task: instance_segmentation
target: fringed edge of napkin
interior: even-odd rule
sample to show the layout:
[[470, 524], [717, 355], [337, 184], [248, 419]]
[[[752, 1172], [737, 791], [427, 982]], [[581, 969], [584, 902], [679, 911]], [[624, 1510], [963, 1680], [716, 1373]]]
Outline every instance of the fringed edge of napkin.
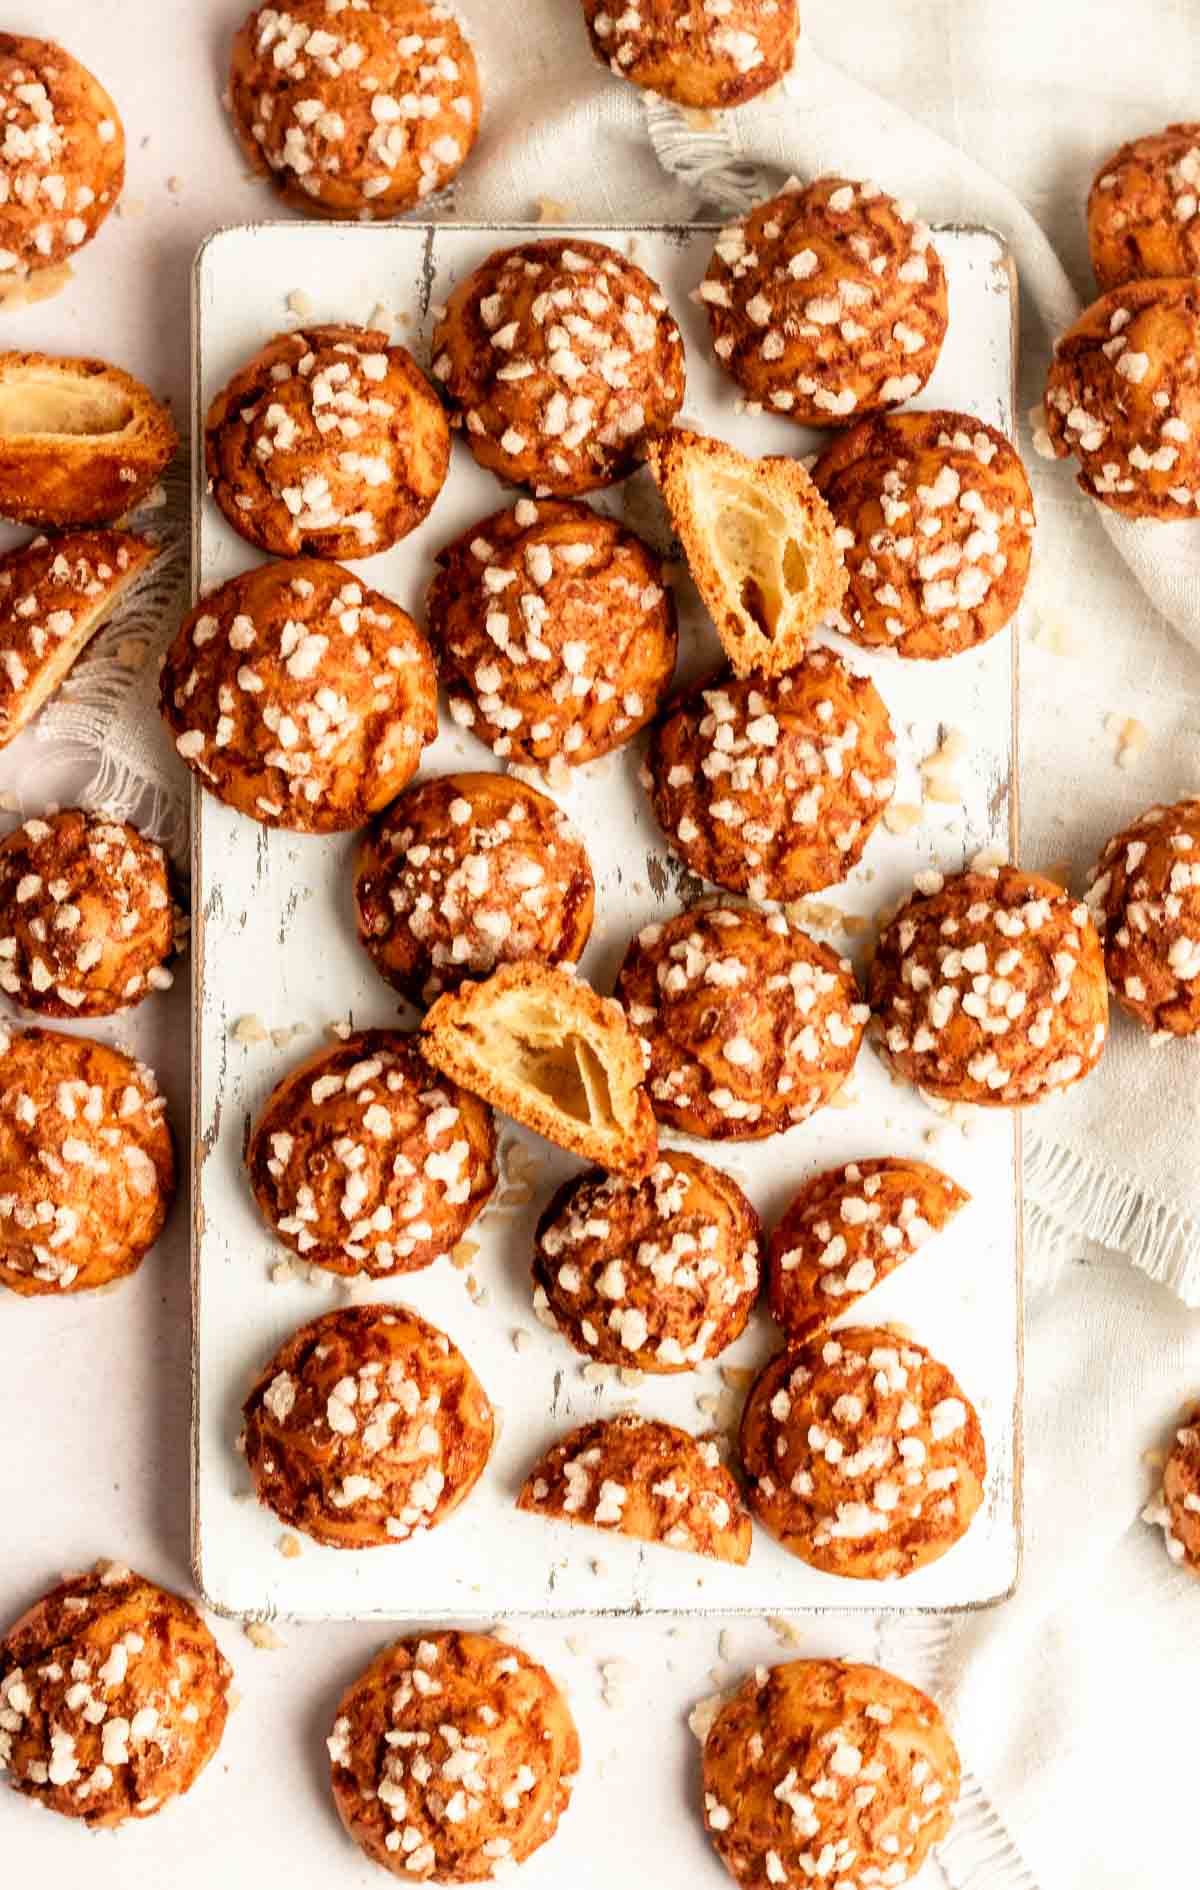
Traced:
[[1028, 1200], [1035, 1202], [1041, 1236], [1060, 1257], [1071, 1241], [1087, 1240], [1123, 1255], [1152, 1279], [1173, 1291], [1188, 1306], [1200, 1305], [1200, 1227], [1195, 1218], [1153, 1197], [1129, 1175], [1100, 1166], [1077, 1150], [1038, 1138], [1029, 1138], [1025, 1149], [1024, 1184]]
[[689, 118], [681, 109], [653, 95], [646, 95], [646, 122], [650, 142], [663, 169], [696, 191], [701, 198], [732, 214], [743, 214], [763, 197], [767, 172], [763, 165], [739, 157], [723, 124], [714, 116], [710, 123], [697, 114]]

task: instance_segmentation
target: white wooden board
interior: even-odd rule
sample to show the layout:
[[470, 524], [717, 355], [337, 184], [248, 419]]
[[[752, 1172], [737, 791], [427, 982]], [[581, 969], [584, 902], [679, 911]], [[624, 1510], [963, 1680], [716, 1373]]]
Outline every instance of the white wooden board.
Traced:
[[[854, 1101], [762, 1144], [694, 1144], [743, 1183], [770, 1227], [804, 1177], [851, 1158], [903, 1153], [938, 1161], [974, 1198], [945, 1235], [884, 1283], [857, 1312], [858, 1319], [902, 1322], [957, 1373], [980, 1412], [990, 1458], [986, 1502], [966, 1537], [944, 1558], [897, 1585], [848, 1582], [806, 1568], [756, 1526], [750, 1563], [742, 1569], [518, 1514], [513, 1503], [525, 1470], [550, 1439], [577, 1422], [627, 1406], [703, 1431], [712, 1419], [696, 1402], [722, 1394], [721, 1365], [760, 1363], [779, 1345], [765, 1311], [722, 1359], [692, 1374], [590, 1386], [577, 1353], [533, 1319], [528, 1281], [533, 1226], [551, 1192], [578, 1164], [502, 1122], [537, 1152], [540, 1183], [528, 1208], [491, 1209], [472, 1231], [487, 1301], [477, 1304], [451, 1266], [348, 1290], [358, 1299], [403, 1300], [446, 1330], [475, 1366], [503, 1421], [482, 1483], [449, 1523], [404, 1545], [348, 1554], [306, 1542], [298, 1559], [279, 1554], [280, 1523], [248, 1497], [248, 1475], [235, 1447], [241, 1401], [256, 1371], [291, 1330], [348, 1295], [334, 1278], [273, 1284], [270, 1270], [284, 1255], [258, 1218], [241, 1166], [247, 1132], [274, 1083], [347, 1017], [357, 1026], [397, 1023], [397, 1000], [356, 944], [350, 893], [353, 840], [272, 833], [194, 792], [194, 1545], [197, 1582], [213, 1607], [238, 1614], [398, 1618], [663, 1610], [777, 1613], [814, 1608], [956, 1608], [996, 1601], [1013, 1587], [1019, 1559], [1020, 1250], [1018, 1132], [1008, 1112], [992, 1112], [926, 1141], [938, 1120], [910, 1090], [892, 1084], [868, 1047], [859, 1055]], [[196, 584], [205, 590], [258, 560], [205, 497], [199, 446], [207, 403], [271, 333], [299, 324], [287, 301], [298, 300], [306, 321], [367, 321], [380, 303], [398, 313], [396, 335], [426, 363], [432, 309], [483, 256], [528, 230], [289, 224], [222, 231], [200, 251], [195, 280]], [[966, 736], [961, 805], [930, 804], [923, 824], [902, 838], [877, 829], [859, 869], [827, 899], [862, 916], [899, 897], [922, 865], [956, 870], [984, 848], [1015, 846], [1015, 644], [1008, 632], [947, 664], [911, 665], [846, 646], [851, 661], [872, 674], [893, 715], [900, 758], [898, 801], [921, 800], [917, 765], [952, 727]], [[677, 909], [677, 875], [636, 778], [642, 742], [578, 772], [558, 799], [585, 835], [597, 881], [597, 925], [581, 971], [607, 992], [632, 931]], [[1000, 239], [985, 230], [947, 230], [935, 237], [950, 280], [950, 337], [921, 404], [966, 409], [1012, 433], [1013, 277]], [[712, 231], [586, 232], [624, 247], [662, 284], [687, 341], [689, 421], [752, 452], [809, 452], [819, 442], [780, 419], [739, 415], [735, 388], [710, 356], [703, 312], [689, 300], [711, 253]], [[433, 552], [503, 500], [502, 490], [456, 442], [450, 478], [427, 523], [399, 546], [353, 567], [421, 619]], [[645, 473], [593, 499], [666, 548], [664, 517]], [[715, 638], [687, 581], [680, 581], [681, 677], [704, 670], [718, 653]], [[423, 771], [500, 765], [445, 714]], [[239, 1043], [232, 1028], [243, 1015], [298, 1033], [284, 1046]]]

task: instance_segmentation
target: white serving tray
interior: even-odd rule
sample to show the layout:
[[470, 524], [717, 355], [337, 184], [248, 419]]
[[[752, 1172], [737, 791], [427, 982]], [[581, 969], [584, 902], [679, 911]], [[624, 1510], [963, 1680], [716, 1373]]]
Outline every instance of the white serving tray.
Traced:
[[[854, 1101], [764, 1143], [693, 1145], [743, 1182], [770, 1228], [803, 1178], [851, 1158], [903, 1153], [937, 1161], [974, 1197], [945, 1235], [889, 1278], [851, 1318], [902, 1322], [953, 1369], [980, 1411], [989, 1458], [986, 1501], [967, 1536], [945, 1557], [897, 1585], [845, 1581], [807, 1568], [756, 1526], [750, 1563], [743, 1569], [517, 1513], [513, 1503], [526, 1469], [549, 1441], [574, 1424], [628, 1406], [702, 1432], [713, 1420], [696, 1402], [722, 1394], [721, 1366], [762, 1363], [780, 1342], [763, 1309], [722, 1360], [691, 1374], [591, 1385], [583, 1359], [533, 1318], [528, 1278], [533, 1226], [552, 1189], [579, 1164], [502, 1120], [501, 1133], [535, 1152], [539, 1178], [528, 1206], [493, 1207], [471, 1231], [486, 1302], [471, 1298], [464, 1274], [448, 1266], [349, 1290], [354, 1299], [403, 1300], [445, 1329], [474, 1365], [502, 1420], [489, 1468], [465, 1506], [438, 1530], [395, 1547], [342, 1553], [304, 1540], [299, 1558], [280, 1554], [281, 1524], [248, 1497], [248, 1474], [235, 1448], [241, 1402], [256, 1371], [295, 1327], [348, 1298], [334, 1277], [273, 1283], [271, 1270], [285, 1255], [259, 1220], [241, 1165], [248, 1129], [275, 1082], [328, 1037], [329, 1022], [398, 1023], [397, 1000], [356, 943], [350, 892], [354, 840], [269, 832], [194, 789], [193, 1520], [195, 1578], [210, 1605], [229, 1614], [398, 1619], [647, 1610], [775, 1613], [822, 1608], [950, 1609], [985, 1605], [1012, 1591], [1020, 1556], [1021, 1279], [1019, 1129], [1008, 1111], [978, 1114], [967, 1133], [943, 1127], [912, 1090], [893, 1084], [868, 1047], [859, 1056]], [[432, 308], [493, 248], [553, 229], [286, 224], [227, 229], [200, 250], [194, 282], [195, 584], [204, 591], [258, 560], [205, 497], [201, 434], [208, 401], [271, 334], [304, 321], [368, 321], [380, 303], [398, 312], [397, 337], [427, 363]], [[961, 805], [930, 804], [923, 823], [903, 838], [878, 829], [851, 880], [821, 898], [861, 916], [899, 898], [921, 866], [956, 870], [984, 848], [1016, 849], [1016, 639], [1008, 632], [946, 664], [910, 665], [846, 645], [851, 662], [874, 676], [898, 731], [898, 802], [921, 801], [918, 764], [951, 728], [966, 735]], [[557, 799], [584, 833], [597, 880], [597, 922], [581, 971], [606, 992], [633, 931], [677, 909], [679, 879], [636, 777], [643, 741], [575, 774]], [[1016, 289], [1003, 242], [988, 230], [956, 228], [935, 233], [949, 279], [950, 331], [922, 404], [966, 409], [1012, 434]], [[687, 342], [687, 419], [753, 453], [811, 451], [820, 441], [776, 417], [747, 417], [708, 348], [704, 313], [690, 298], [711, 254], [712, 229], [579, 232], [623, 247], [662, 284]], [[421, 620], [433, 552], [506, 497], [457, 442], [449, 478], [428, 522], [396, 548], [353, 567]], [[645, 473], [592, 499], [667, 549], [665, 517]], [[720, 652], [689, 582], [680, 578], [681, 677], [705, 670]], [[444, 713], [425, 773], [500, 765]], [[232, 1028], [244, 1015], [299, 1032], [285, 1047], [237, 1042]]]

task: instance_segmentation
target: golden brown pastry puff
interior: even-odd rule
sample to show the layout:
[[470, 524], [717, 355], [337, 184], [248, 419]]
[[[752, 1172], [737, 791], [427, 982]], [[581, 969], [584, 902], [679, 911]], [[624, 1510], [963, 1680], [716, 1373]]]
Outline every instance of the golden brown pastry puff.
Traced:
[[883, 932], [869, 975], [868, 996], [878, 1025], [878, 1047], [892, 1067], [927, 1093], [944, 1101], [1003, 1106], [1026, 1106], [1060, 1092], [1088, 1074], [1100, 1057], [1107, 1035], [1108, 1007], [1102, 946], [1088, 906], [1041, 876], [1006, 867], [945, 877], [935, 871], [919, 874], [915, 890]]
[[0, 1282], [22, 1296], [78, 1292], [107, 1285], [135, 1271], [159, 1234], [174, 1195], [175, 1175], [171, 1135], [153, 1072], [124, 1053], [87, 1038], [38, 1028], [12, 1032], [0, 1026]]
[[450, 1252], [486, 1205], [496, 1183], [494, 1127], [489, 1107], [429, 1067], [413, 1037], [397, 1031], [370, 1030], [354, 1033], [302, 1062], [275, 1086], [251, 1134], [246, 1153], [247, 1170], [260, 1212], [279, 1240], [306, 1261], [337, 1273], [381, 1278], [422, 1269]]
[[69, 261], [96, 233], [118, 200], [124, 179], [126, 138], [115, 103], [98, 79], [63, 47], [51, 41], [0, 32], [0, 114], [4, 129], [0, 149], [0, 299], [35, 300], [56, 292], [70, 277]]
[[520, 1649], [487, 1633], [430, 1630], [385, 1648], [343, 1695], [328, 1742], [335, 1807], [349, 1835], [370, 1860], [406, 1882], [475, 1883], [505, 1876], [550, 1840], [568, 1804], [580, 1762], [580, 1744], [567, 1703], [548, 1673]]
[[1108, 842], [1091, 874], [1087, 902], [1102, 936], [1110, 991], [1122, 1007], [1150, 1030], [1163, 1036], [1190, 1036], [1200, 1033], [1200, 798], [1187, 798], [1169, 806], [1153, 806]]
[[556, 773], [565, 766], [584, 764], [627, 742], [651, 719], [672, 678], [677, 648], [676, 610], [657, 555], [629, 530], [580, 502], [524, 500], [483, 520], [441, 550], [428, 604], [428, 624], [454, 720], [489, 745], [495, 756]]
[[946, 277], [929, 231], [910, 204], [895, 201], [874, 185], [826, 175], [805, 186], [795, 182], [721, 232], [698, 295], [708, 314], [715, 354], [743, 390], [748, 410], [778, 413], [802, 425], [828, 427], [902, 404], [922, 389], [936, 364], [948, 325]]
[[168, 964], [175, 952], [182, 919], [172, 895], [170, 874], [164, 850], [128, 823], [97, 812], [75, 808], [28, 819], [0, 841], [0, 989], [23, 1009], [54, 1017], [110, 1015], [128, 1009], [152, 991], [169, 989], [174, 979]]
[[1200, 123], [1180, 123], [1126, 142], [1099, 167], [1089, 193], [1087, 208], [1088, 241], [1093, 270], [1101, 292], [1144, 278], [1193, 276], [1200, 273]]
[[192, 1602], [163, 1589], [117, 1562], [100, 1562], [93, 1571], [66, 1576], [21, 1616], [0, 1641], [0, 1765], [13, 1789], [56, 1812], [94, 1827], [113, 1827], [152, 1816], [189, 1790], [217, 1750], [224, 1730], [233, 1672]]
[[246, 18], [233, 43], [229, 100], [239, 142], [254, 170], [265, 171], [286, 201], [305, 215], [357, 220], [396, 218], [450, 182], [466, 160], [477, 136], [481, 107], [479, 79], [472, 47], [455, 12], [434, 0], [287, 0], [286, 6], [259, 6]]
[[444, 388], [453, 419], [480, 465], [508, 481], [533, 487], [538, 495], [570, 496], [611, 484], [633, 470], [646, 440], [667, 428], [683, 401], [685, 373], [683, 342], [660, 287], [628, 258], [606, 245], [575, 237], [534, 240], [494, 253], [454, 288], [433, 332], [433, 371]]
[[364, 841], [356, 865], [354, 888], [359, 937], [380, 973], [415, 1004], [426, 1004], [466, 979], [487, 975], [501, 963], [531, 959], [575, 968], [591, 933], [595, 885], [583, 841], [565, 815], [547, 797], [525, 783], [497, 773], [468, 773], [433, 777], [411, 786], [396, 799]]
[[1169, 520], [1196, 518], [1200, 509], [1200, 278], [1186, 277], [1131, 282], [1100, 297], [1057, 342], [1047, 379], [1044, 406], [1050, 449], [1059, 459], [1073, 454], [1078, 463], [1077, 483], [1083, 491], [1111, 509], [1130, 517]]
[[808, 1886], [813, 1881], [854, 1890], [907, 1884], [949, 1830], [962, 1776], [959, 1756], [934, 1700], [902, 1679], [876, 1667], [834, 1660], [800, 1660], [756, 1669], [716, 1713], [703, 1744], [704, 1822], [717, 1854], [734, 1881], [750, 1890]]
[[160, 707], [178, 753], [208, 791], [262, 825], [304, 832], [335, 832], [361, 827], [408, 783], [437, 729], [437, 680], [429, 647], [406, 612], [336, 563], [322, 559], [296, 559], [256, 565], [202, 598], [184, 622], [168, 650], [161, 676]]
[[799, 23], [798, 0], [688, 0], [637, 0], [633, 5], [620, 0], [582, 0], [593, 52], [620, 77], [685, 107], [701, 110], [725, 109], [749, 102], [779, 82], [793, 62]]
[[411, 532], [426, 516], [443, 486], [449, 465], [449, 429], [439, 401], [410, 354], [380, 331], [343, 324], [325, 324], [274, 336], [234, 377], [210, 405], [205, 426], [205, 460], [212, 496], [235, 531], [267, 552], [359, 559], [384, 551]]
[[492, 1446], [494, 1422], [491, 1406], [468, 1362], [447, 1335], [402, 1305], [348, 1305], [310, 1321], [287, 1339], [264, 1368], [243, 1406], [245, 1457], [260, 1501], [291, 1527], [336, 1550], [398, 1544], [441, 1523], [466, 1500], [483, 1471]]

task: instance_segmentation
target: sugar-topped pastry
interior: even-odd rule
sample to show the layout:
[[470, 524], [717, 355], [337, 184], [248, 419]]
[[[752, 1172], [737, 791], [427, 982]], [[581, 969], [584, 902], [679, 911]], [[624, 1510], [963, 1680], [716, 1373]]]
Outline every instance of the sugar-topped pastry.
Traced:
[[1003, 867], [945, 877], [933, 870], [918, 875], [914, 892], [884, 930], [869, 975], [868, 996], [878, 1026], [877, 1046], [892, 1067], [931, 1096], [953, 1102], [1007, 1106], [1033, 1104], [1065, 1089], [1088, 1074], [1100, 1057], [1107, 1034], [1108, 1008], [1102, 947], [1088, 906], [1040, 875]]
[[874, 1666], [831, 1660], [796, 1660], [770, 1668], [758, 1666], [716, 1713], [703, 1741], [704, 1823], [718, 1856], [735, 1883], [749, 1887], [806, 1886], [815, 1879], [841, 1890], [902, 1886], [917, 1874], [931, 1850], [949, 1831], [962, 1777], [959, 1756], [935, 1701], [903, 1679]]
[[545, 796], [523, 782], [495, 773], [468, 773], [433, 777], [413, 785], [398, 797], [365, 839], [357, 861], [354, 886], [359, 938], [382, 975], [415, 1004], [426, 1004], [468, 979], [487, 975], [501, 963], [530, 959], [575, 967], [590, 936], [594, 907], [594, 880], [583, 841], [566, 816]]
[[721, 440], [676, 427], [649, 444], [647, 456], [694, 581], [736, 675], [777, 674], [794, 666], [805, 655], [814, 626], [837, 613], [847, 583], [833, 516], [801, 463], [778, 456], [750, 457]]
[[593, 51], [616, 75], [680, 105], [700, 110], [723, 110], [751, 101], [778, 83], [793, 63], [799, 24], [798, 0], [716, 0], [697, 6], [694, 0], [639, 0], [637, 5], [623, 5], [617, 0], [581, 0]]
[[159, 546], [131, 533], [104, 530], [61, 532], [52, 537], [40, 536], [0, 555], [0, 749], [7, 745], [51, 697], [96, 633], [159, 557]]
[[627, 1413], [583, 1425], [555, 1443], [529, 1471], [518, 1498], [517, 1508], [552, 1520], [584, 1525], [741, 1565], [749, 1559], [752, 1525], [734, 1478], [721, 1462], [717, 1443], [661, 1421]]
[[316, 833], [360, 828], [408, 784], [437, 728], [437, 677], [429, 647], [406, 612], [332, 560], [297, 558], [258, 565], [203, 597], [185, 620], [167, 652], [161, 675], [160, 704], [177, 752], [209, 792], [266, 826]]
[[1111, 509], [1132, 517], [1169, 520], [1197, 517], [1200, 507], [1200, 280], [1189, 276], [1130, 282], [1101, 296], [1057, 342], [1047, 378], [1044, 407], [1049, 452], [1060, 459], [1074, 454], [1078, 464], [1077, 483], [1083, 491]]
[[758, 1215], [736, 1180], [684, 1150], [663, 1150], [647, 1176], [636, 1180], [590, 1171], [564, 1184], [543, 1212], [537, 1227], [533, 1267], [535, 1313], [542, 1323], [562, 1333], [577, 1350], [604, 1363], [658, 1374], [687, 1371], [720, 1354], [742, 1333], [756, 1302], [760, 1277], [762, 1234]]
[[647, 1066], [647, 1088], [656, 1117], [678, 1131], [712, 1139], [757, 1139], [787, 1130], [833, 1099], [851, 1073], [869, 1014], [860, 998], [851, 963], [792, 925], [782, 916], [713, 902], [644, 927], [629, 945], [618, 979], [617, 994], [642, 1044]]
[[645, 772], [655, 814], [671, 847], [700, 877], [758, 900], [792, 902], [846, 879], [857, 863], [895, 788], [895, 740], [887, 708], [870, 678], [852, 671], [831, 649], [815, 648], [794, 668], [772, 678], [753, 674], [739, 680], [722, 671], [674, 700], [655, 724]]
[[56, 1017], [108, 1015], [128, 1009], [153, 991], [169, 989], [174, 979], [168, 962], [174, 955], [181, 924], [164, 851], [129, 824], [100, 812], [76, 808], [29, 818], [0, 841], [0, 991], [25, 1010]]
[[580, 502], [524, 500], [481, 521], [439, 552], [428, 604], [428, 623], [454, 720], [484, 741], [496, 756], [557, 774], [563, 766], [584, 764], [629, 741], [653, 716], [673, 674], [677, 645], [676, 610], [657, 555], [629, 530]]
[[810, 1340], [851, 1309], [878, 1284], [943, 1230], [971, 1197], [946, 1174], [922, 1161], [890, 1157], [855, 1161], [815, 1175], [801, 1186], [772, 1232], [770, 1241], [769, 1300], [771, 1311], [792, 1344]]
[[258, 1378], [243, 1408], [245, 1457], [259, 1499], [287, 1525], [337, 1550], [397, 1544], [444, 1521], [469, 1495], [487, 1463], [495, 1424], [490, 1404], [468, 1362], [443, 1332], [401, 1305], [348, 1305], [308, 1322], [280, 1347]]
[[886, 1580], [901, 1578], [944, 1555], [965, 1534], [982, 1502], [986, 1463], [983, 1435], [973, 1406], [950, 1371], [921, 1346], [887, 1328], [850, 1325], [782, 1351], [767, 1365], [752, 1389], [741, 1418], [740, 1451], [752, 1509], [785, 1549], [817, 1569], [853, 1579]]
[[174, 1194], [175, 1176], [171, 1134], [165, 1118], [165, 1101], [150, 1070], [124, 1053], [87, 1038], [38, 1028], [10, 1031], [0, 1026], [0, 1283], [25, 1296], [77, 1292], [109, 1284], [136, 1270], [161, 1229]]
[[1163, 131], [1147, 134], [1125, 143], [1101, 165], [1091, 186], [1087, 207], [1088, 241], [1093, 270], [1102, 292], [1135, 280], [1158, 277], [1186, 277], [1200, 274], [1200, 123], [1169, 124]]
[[567, 496], [609, 485], [632, 471], [647, 440], [667, 427], [683, 401], [685, 371], [682, 339], [659, 286], [624, 255], [606, 245], [574, 237], [531, 241], [494, 253], [454, 288], [433, 335], [433, 372], [444, 387], [452, 418], [481, 466], [514, 483], [532, 486], [539, 494]]
[[983, 643], [1007, 625], [1020, 603], [1029, 573], [1035, 518], [1032, 492], [1020, 457], [1002, 432], [968, 415], [939, 409], [876, 415], [837, 437], [814, 466], [812, 475], [836, 520], [838, 541], [850, 578], [843, 609], [848, 634], [863, 645], [888, 648], [907, 658], [940, 658]]
[[1182, 1424], [1177, 1427], [1164, 1465], [1162, 1483], [1157, 1494], [1142, 1511], [1143, 1520], [1162, 1528], [1167, 1554], [1172, 1562], [1194, 1572], [1200, 1572], [1200, 1405], [1193, 1404], [1185, 1413]]
[[427, 1065], [412, 1037], [389, 1029], [357, 1032], [305, 1060], [275, 1087], [250, 1136], [245, 1162], [258, 1207], [277, 1238], [304, 1260], [337, 1273], [381, 1277], [416, 1271], [449, 1254], [487, 1203], [496, 1183], [495, 1134], [490, 1108]]
[[236, 533], [267, 552], [358, 559], [387, 550], [424, 520], [443, 486], [449, 466], [449, 429], [439, 400], [407, 349], [391, 343], [384, 331], [331, 323], [275, 335], [232, 379], [211, 404], [205, 421], [205, 462], [211, 495]]
[[125, 138], [119, 111], [101, 82], [63, 47], [50, 41], [12, 33], [0, 33], [0, 116], [5, 130], [0, 148], [0, 300], [39, 300], [58, 291], [70, 279], [70, 261], [94, 236], [117, 202], [125, 176]]
[[91, 1571], [68, 1575], [32, 1605], [0, 1639], [0, 1769], [13, 1789], [46, 1808], [95, 1828], [114, 1827], [153, 1816], [191, 1788], [220, 1745], [229, 1706], [232, 1671], [203, 1619], [189, 1600], [163, 1589], [118, 1562], [101, 1562]]
[[580, 1744], [567, 1702], [547, 1671], [516, 1646], [483, 1633], [430, 1630], [385, 1648], [343, 1694], [328, 1742], [335, 1806], [347, 1832], [369, 1860], [406, 1882], [474, 1883], [507, 1876], [552, 1837], [567, 1807], [580, 1763]]
[[776, 413], [805, 426], [838, 427], [857, 417], [902, 404], [920, 391], [934, 370], [948, 325], [946, 277], [929, 231], [910, 204], [895, 201], [874, 185], [828, 175], [802, 186], [793, 179], [785, 189], [722, 231], [698, 295], [708, 314], [715, 354], [743, 391], [749, 411]]
[[1087, 902], [1102, 936], [1109, 988], [1121, 1007], [1161, 1038], [1200, 1034], [1200, 798], [1188, 798], [1168, 806], [1154, 805], [1108, 842], [1090, 876]]
[[448, 184], [460, 169], [476, 140], [481, 108], [480, 84], [473, 49], [455, 12], [437, 0], [289, 0], [284, 6], [262, 5], [249, 14], [233, 41], [229, 103], [239, 141], [253, 169], [267, 174], [286, 201], [305, 215], [358, 220], [398, 217]]

